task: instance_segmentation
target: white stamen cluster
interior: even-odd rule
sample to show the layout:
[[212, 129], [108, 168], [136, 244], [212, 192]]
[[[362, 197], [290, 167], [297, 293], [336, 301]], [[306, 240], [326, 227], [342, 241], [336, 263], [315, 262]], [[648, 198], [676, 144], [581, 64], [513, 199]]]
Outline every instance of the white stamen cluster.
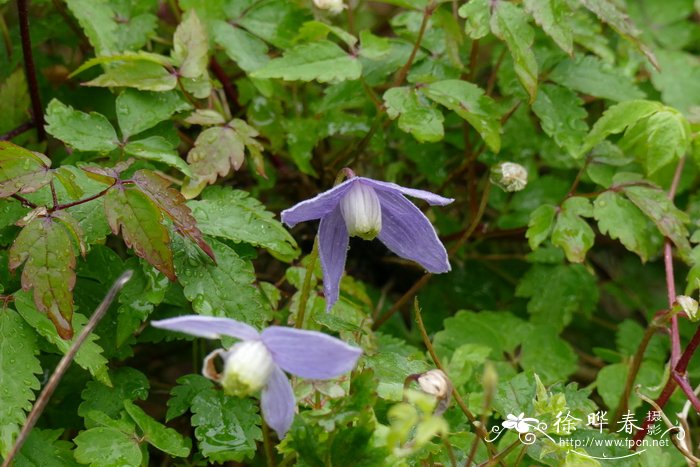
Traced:
[[226, 393], [241, 397], [247, 396], [260, 390], [267, 384], [274, 368], [274, 362], [269, 351], [261, 341], [250, 340], [237, 343], [228, 351], [225, 358], [223, 374], [221, 380], [221, 384]]

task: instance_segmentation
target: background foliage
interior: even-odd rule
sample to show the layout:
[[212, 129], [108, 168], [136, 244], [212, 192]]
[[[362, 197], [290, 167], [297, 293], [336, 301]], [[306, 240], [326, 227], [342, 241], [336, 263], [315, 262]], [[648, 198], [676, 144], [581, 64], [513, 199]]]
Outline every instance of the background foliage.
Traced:
[[[28, 13], [36, 72], [25, 73], [20, 27], [24, 2], [0, 1], [4, 50], [0, 54], [0, 288], [5, 303], [0, 318], [0, 454], [7, 455], [41, 386], [115, 279], [127, 268], [136, 273], [79, 353], [14, 465], [201, 465], [231, 461], [254, 465], [404, 465], [483, 463], [495, 457], [505, 465], [582, 465], [584, 458], [543, 438], [529, 448], [510, 433], [490, 445], [467, 418], [472, 415], [490, 427], [519, 412], [551, 423], [561, 412], [580, 417], [575, 436], [626, 440], [612, 423], [630, 409], [642, 425], [648, 408], [632, 390], [634, 384], [690, 429], [690, 452], [698, 438], [696, 413], [674, 416], [690, 403], [686, 393], [700, 381], [700, 364], [690, 358], [699, 339], [691, 310], [674, 307], [676, 294], [694, 295], [700, 283], [698, 167], [700, 160], [700, 5], [692, 0], [479, 0], [444, 2], [421, 0], [349, 1], [338, 15], [312, 5], [311, 0], [34, 0]], [[294, 381], [300, 411], [287, 437], [279, 443], [262, 424], [256, 399], [230, 398], [200, 374], [202, 357], [218, 345], [150, 328], [149, 320], [191, 313], [235, 318], [260, 328], [271, 323], [295, 324], [301, 306], [306, 310], [305, 327], [333, 334], [363, 347], [365, 354], [353, 374], [331, 382]], [[308, 259], [317, 227], [307, 223], [288, 231], [278, 220], [277, 212], [330, 187], [340, 169], [347, 166], [364, 176], [430, 190], [457, 200], [446, 208], [425, 209], [451, 254], [452, 272], [434, 277], [387, 252], [378, 242], [352, 241], [339, 303], [326, 315], [319, 266]], [[432, 346], [469, 410], [454, 403], [444, 416], [432, 415], [433, 401], [415, 393], [404, 400], [404, 378], [436, 366], [425, 344]], [[490, 168], [505, 160], [523, 165], [529, 172], [527, 187], [516, 194], [490, 187]], [[619, 465], [686, 465], [674, 446], [651, 448]], [[586, 414], [606, 410], [611, 430], [586, 426]], [[417, 294], [428, 339], [423, 339], [411, 306]], [[584, 448], [592, 456], [628, 454], [619, 448]], [[307, 276], [312, 289], [308, 302], [299, 299]]]

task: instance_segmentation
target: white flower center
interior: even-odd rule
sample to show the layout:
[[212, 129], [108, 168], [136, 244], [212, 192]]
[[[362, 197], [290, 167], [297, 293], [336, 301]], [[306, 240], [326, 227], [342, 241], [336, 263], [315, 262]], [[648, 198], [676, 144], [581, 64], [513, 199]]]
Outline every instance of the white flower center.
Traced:
[[272, 356], [269, 351], [261, 341], [244, 341], [234, 345], [229, 351], [225, 358], [223, 374], [221, 383], [225, 391], [229, 394], [242, 397], [252, 394], [263, 388], [267, 383], [275, 366]]
[[314, 5], [318, 8], [324, 10], [328, 10], [332, 14], [337, 14], [341, 12], [346, 7], [342, 0], [313, 0]]
[[381, 206], [375, 190], [371, 187], [359, 182], [355, 182], [348, 192], [343, 198], [340, 203], [341, 212], [350, 236], [358, 236], [366, 240], [373, 240], [380, 232], [382, 227]]

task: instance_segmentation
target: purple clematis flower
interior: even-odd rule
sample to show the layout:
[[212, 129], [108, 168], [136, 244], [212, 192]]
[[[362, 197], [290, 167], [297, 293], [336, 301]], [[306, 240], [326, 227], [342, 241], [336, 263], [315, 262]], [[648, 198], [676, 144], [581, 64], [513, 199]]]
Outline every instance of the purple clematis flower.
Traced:
[[[218, 349], [205, 358], [204, 375], [220, 383], [228, 394], [246, 396], [261, 390], [261, 407], [263, 416], [268, 425], [275, 430], [279, 437], [283, 438], [291, 425], [295, 414], [296, 403], [290, 382], [284, 371], [300, 377], [312, 379], [332, 379], [353, 369], [362, 352], [359, 348], [351, 346], [341, 340], [319, 332], [276, 326], [271, 326], [260, 332], [246, 324], [232, 319], [194, 315], [190, 315], [151, 322], [153, 326], [215, 340], [223, 336], [230, 336], [241, 340], [228, 350]], [[211, 360], [219, 355], [224, 362], [223, 374], [212, 376]]]
[[368, 241], [377, 237], [390, 250], [399, 256], [420, 263], [428, 272], [443, 273], [451, 269], [445, 249], [429, 220], [405, 195], [422, 199], [433, 205], [446, 205], [455, 201], [426, 191], [407, 188], [395, 184], [352, 175], [348, 180], [313, 198], [302, 202], [282, 212], [282, 221], [291, 227], [303, 221], [321, 219], [318, 234], [320, 259], [324, 276], [324, 288], [328, 311], [339, 298], [339, 283], [344, 270], [350, 236], [358, 236]]

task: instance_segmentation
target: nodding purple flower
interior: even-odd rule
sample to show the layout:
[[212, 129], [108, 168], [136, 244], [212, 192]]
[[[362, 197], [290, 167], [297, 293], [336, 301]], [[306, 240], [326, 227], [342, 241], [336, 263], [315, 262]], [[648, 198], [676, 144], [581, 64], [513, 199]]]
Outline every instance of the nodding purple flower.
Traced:
[[407, 188], [391, 183], [374, 180], [369, 178], [352, 176], [348, 180], [313, 198], [302, 202], [282, 212], [282, 221], [291, 227], [303, 221], [321, 219], [318, 234], [320, 258], [324, 277], [324, 289], [328, 311], [339, 298], [339, 284], [344, 270], [350, 236], [357, 236], [367, 240], [378, 238], [390, 250], [401, 257], [415, 261], [431, 273], [444, 273], [451, 269], [445, 248], [438, 238], [433, 226], [427, 218], [405, 195], [422, 199], [433, 205], [446, 205], [455, 201], [426, 191]]
[[[275, 430], [279, 437], [283, 438], [291, 425], [296, 411], [296, 402], [290, 382], [284, 371], [307, 379], [332, 379], [353, 369], [362, 352], [359, 348], [351, 346], [341, 340], [319, 332], [276, 326], [271, 326], [260, 332], [247, 324], [231, 319], [192, 315], [151, 322], [153, 326], [215, 340], [223, 336], [230, 336], [241, 340], [229, 349], [217, 349], [206, 357], [203, 372], [205, 376], [220, 383], [228, 394], [243, 397], [261, 390], [261, 407], [263, 416], [268, 425]], [[218, 374], [213, 368], [212, 359], [218, 355], [224, 361], [222, 374]]]

